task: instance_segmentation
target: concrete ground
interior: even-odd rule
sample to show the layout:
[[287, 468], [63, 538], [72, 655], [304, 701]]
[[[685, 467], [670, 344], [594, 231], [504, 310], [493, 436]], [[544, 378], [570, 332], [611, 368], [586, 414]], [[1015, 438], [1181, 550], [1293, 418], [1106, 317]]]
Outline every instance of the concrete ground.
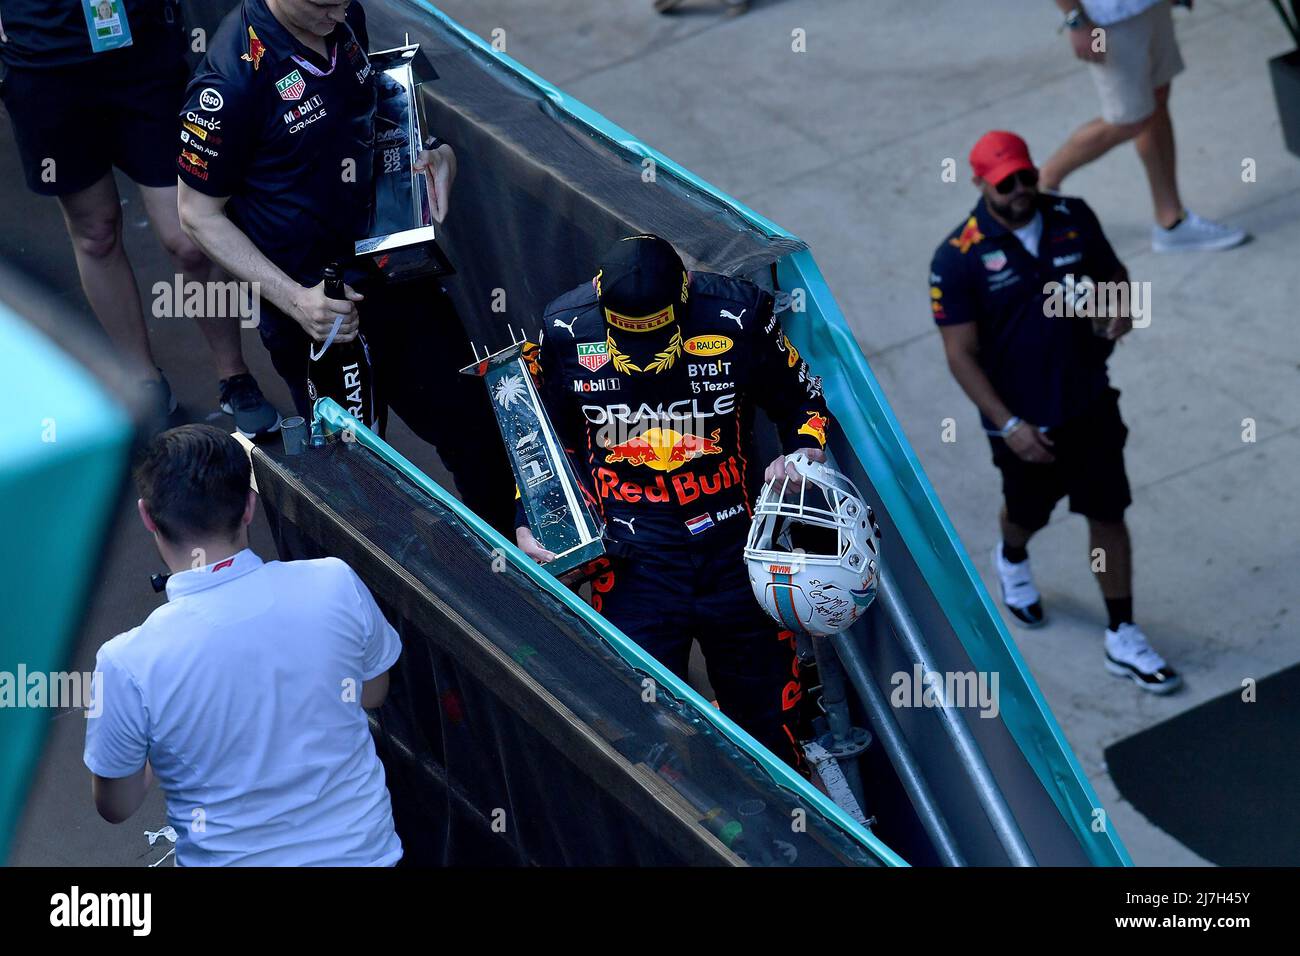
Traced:
[[[977, 136], [988, 128], [1015, 128], [1042, 160], [1098, 106], [1091, 80], [1058, 34], [1054, 5], [1013, 0], [913, 3], [902, 0], [759, 0], [747, 15], [731, 18], [712, 0], [687, 0], [673, 17], [656, 16], [649, 0], [443, 0], [446, 12], [484, 37], [501, 28], [509, 54], [809, 243], [923, 464], [987, 585], [996, 591], [989, 565], [1000, 485], [971, 407], [947, 371], [926, 304], [927, 266], [934, 247], [975, 202], [964, 157]], [[1069, 179], [1065, 190], [1088, 199], [1134, 279], [1153, 283], [1152, 323], [1123, 342], [1110, 364], [1129, 428], [1128, 464], [1136, 501], [1129, 514], [1136, 550], [1136, 611], [1145, 631], [1187, 679], [1184, 692], [1159, 700], [1107, 676], [1100, 665], [1104, 609], [1088, 572], [1085, 524], [1061, 508], [1030, 548], [1053, 625], [1037, 632], [1011, 631], [1136, 863], [1191, 866], [1206, 862], [1149, 823], [1118, 795], [1107, 774], [1102, 750], [1119, 739], [1300, 660], [1294, 566], [1300, 507], [1293, 476], [1300, 470], [1300, 352], [1288, 307], [1300, 234], [1300, 162], [1284, 152], [1265, 61], [1288, 48], [1287, 36], [1269, 5], [1241, 0], [1200, 0], [1194, 11], [1174, 14], [1187, 71], [1175, 81], [1172, 101], [1185, 199], [1199, 213], [1248, 227], [1256, 241], [1230, 252], [1164, 257], [1150, 253], [1148, 192], [1133, 148], [1123, 147]], [[130, 863], [158, 858], [138, 832], [163, 822], [157, 798], [125, 828], [101, 824], [90, 809], [79, 759], [80, 729], [58, 720], [12, 863]], [[136, 526], [120, 535], [113, 556], [132, 608], [94, 608], [83, 657], [107, 636], [138, 622], [151, 606], [144, 577], [157, 566]], [[52, 257], [75, 301], [75, 278], [53, 207], [25, 195], [18, 214], [55, 217], [36, 246]], [[196, 414], [213, 406], [212, 386], [198, 373], [177, 390]], [[138, 230], [133, 241], [148, 247], [141, 281], [169, 272]], [[162, 331], [177, 359], [195, 346], [188, 329]], [[276, 384], [254, 336], [246, 348], [266, 385]], [[947, 417], [958, 421], [957, 442], [940, 440]], [[957, 182], [941, 178], [948, 158], [956, 160]], [[1255, 441], [1242, 440], [1246, 419], [1254, 421]], [[791, 50], [796, 34], [806, 39], [806, 53]], [[1256, 176], [1243, 182], [1246, 159]]]

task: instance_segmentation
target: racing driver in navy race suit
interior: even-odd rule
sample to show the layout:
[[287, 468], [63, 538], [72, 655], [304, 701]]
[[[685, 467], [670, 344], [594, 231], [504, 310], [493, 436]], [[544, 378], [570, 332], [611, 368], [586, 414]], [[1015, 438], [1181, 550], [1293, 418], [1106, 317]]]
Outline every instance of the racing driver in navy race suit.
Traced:
[[[606, 523], [607, 556], [592, 583], [592, 606], [680, 677], [686, 678], [692, 639], [700, 640], [711, 682], [723, 711], [775, 754], [798, 768], [802, 759], [792, 728], [801, 692], [793, 638], [767, 616], [753, 597], [742, 553], [752, 514], [750, 488], [754, 481], [754, 408], [760, 406], [777, 426], [782, 450], [822, 461], [829, 419], [820, 383], [780, 329], [772, 295], [749, 281], [706, 272], [688, 272], [671, 244], [656, 236], [633, 236], [616, 243], [602, 258], [597, 276], [555, 299], [545, 310], [541, 350], [533, 370], [550, 417]], [[556, 556], [537, 543], [518, 507], [516, 538], [524, 553], [544, 564]], [[766, 479], [787, 474], [784, 454], [766, 467]]]

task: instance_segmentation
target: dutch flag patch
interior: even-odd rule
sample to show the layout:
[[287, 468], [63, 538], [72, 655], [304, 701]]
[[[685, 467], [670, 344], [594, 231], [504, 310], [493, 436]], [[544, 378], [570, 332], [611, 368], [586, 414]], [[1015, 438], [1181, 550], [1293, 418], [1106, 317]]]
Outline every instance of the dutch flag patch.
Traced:
[[688, 520], [685, 523], [690, 533], [693, 535], [700, 533], [714, 526], [714, 522], [709, 514], [704, 514]]

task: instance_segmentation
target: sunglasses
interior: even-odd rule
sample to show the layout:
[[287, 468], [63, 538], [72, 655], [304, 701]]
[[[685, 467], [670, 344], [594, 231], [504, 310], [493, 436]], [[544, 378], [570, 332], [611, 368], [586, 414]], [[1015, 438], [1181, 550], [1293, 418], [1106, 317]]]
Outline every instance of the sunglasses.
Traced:
[[998, 193], [1004, 195], [1010, 194], [1014, 189], [1017, 182], [1027, 188], [1035, 188], [1040, 177], [1036, 169], [1025, 169], [1012, 174], [995, 184], [995, 188]]

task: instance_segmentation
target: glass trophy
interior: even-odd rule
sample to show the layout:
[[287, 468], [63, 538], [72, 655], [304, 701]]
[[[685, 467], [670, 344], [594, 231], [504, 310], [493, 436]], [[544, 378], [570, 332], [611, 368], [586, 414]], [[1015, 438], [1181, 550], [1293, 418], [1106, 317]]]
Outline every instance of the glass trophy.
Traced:
[[369, 55], [378, 93], [375, 128], [374, 206], [370, 237], [356, 242], [354, 264], [365, 276], [391, 283], [449, 275], [455, 271], [436, 241], [428, 176], [413, 169], [424, 142], [421, 127], [416, 66], [429, 63], [419, 52], [419, 44], [411, 44]]
[[483, 377], [500, 428], [530, 529], [541, 545], [558, 556], [543, 567], [557, 578], [604, 554], [603, 527], [578, 482], [569, 459], [540, 400], [527, 364], [538, 346], [525, 341], [519, 341], [460, 370], [464, 374]]

